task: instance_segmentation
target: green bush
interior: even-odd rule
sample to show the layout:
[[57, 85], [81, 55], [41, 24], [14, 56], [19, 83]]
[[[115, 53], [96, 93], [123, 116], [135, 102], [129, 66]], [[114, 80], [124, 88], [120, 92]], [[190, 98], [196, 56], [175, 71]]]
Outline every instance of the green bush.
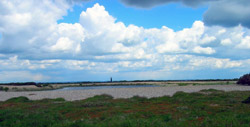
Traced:
[[22, 96], [18, 97], [15, 97], [7, 100], [6, 102], [28, 102], [30, 100], [26, 97]]
[[250, 73], [248, 74], [244, 74], [246, 75], [241, 76], [237, 82], [237, 84], [250, 85]]

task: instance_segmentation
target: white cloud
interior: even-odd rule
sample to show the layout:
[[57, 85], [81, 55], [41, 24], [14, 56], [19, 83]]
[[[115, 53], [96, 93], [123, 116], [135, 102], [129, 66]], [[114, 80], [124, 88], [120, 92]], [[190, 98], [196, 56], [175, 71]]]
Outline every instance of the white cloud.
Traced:
[[220, 35], [226, 32], [226, 29], [222, 29], [218, 31], [219, 36]]
[[183, 51], [179, 46], [178, 44], [174, 43], [170, 43], [172, 42], [168, 43], [167, 43], [163, 45], [157, 46], [156, 49], [157, 49], [159, 53], [174, 53], [183, 52]]
[[201, 39], [201, 44], [206, 44], [216, 40], [216, 37], [215, 36], [211, 36], [205, 35], [206, 36]]
[[221, 44], [226, 46], [227, 45], [231, 45], [232, 43], [231, 39], [228, 38], [226, 39], [221, 40]]
[[198, 46], [194, 48], [193, 51], [194, 53], [203, 54], [212, 54], [216, 52], [215, 50], [210, 47], [203, 48], [203, 47]]
[[190, 67], [197, 68], [197, 69], [206, 67], [209, 68], [215, 68], [219, 69], [224, 68], [233, 68], [242, 66], [243, 63], [247, 61], [234, 61], [227, 59], [223, 59], [211, 58], [207, 58], [205, 59], [201, 57], [195, 57], [192, 59], [190, 59], [189, 64]]
[[[177, 32], [174, 32], [174, 31], [170, 29], [168, 33], [165, 33], [165, 38], [160, 36], [159, 37], [160, 39], [158, 40], [165, 40], [162, 42], [164, 43], [159, 45], [155, 48], [157, 49], [159, 53], [188, 53], [193, 52], [201, 54], [212, 54], [216, 52], [215, 50], [210, 47], [202, 48], [201, 45], [208, 44], [216, 40], [216, 37], [214, 36], [210, 36], [206, 33], [204, 24], [200, 21], [195, 21], [192, 27], [192, 28], [187, 29], [187, 28]], [[164, 33], [166, 31], [159, 31], [160, 33]]]
[[250, 49], [250, 36], [246, 36], [246, 37], [242, 39], [240, 44], [236, 46], [239, 48], [248, 49]]
[[198, 39], [203, 35], [205, 28], [204, 23], [200, 21], [195, 21], [190, 29], [187, 28], [182, 30], [182, 31], [177, 32], [178, 36], [177, 34], [178, 39], [179, 39], [186, 42], [195, 42], [199, 41], [196, 39]]
[[96, 64], [94, 62], [90, 62], [86, 60], [80, 60], [82, 61], [78, 60], [66, 60], [68, 61], [63, 61], [65, 62], [64, 67], [65, 65], [65, 68], [73, 70], [89, 70], [93, 68], [93, 66], [94, 68]]
[[42, 75], [43, 74], [32, 73], [28, 71], [4, 71], [0, 72], [0, 81], [3, 82], [9, 82], [7, 81], [16, 82], [21, 82], [34, 81], [38, 82], [41, 81], [45, 81], [50, 79], [50, 77]]
[[[216, 50], [224, 49], [223, 45], [229, 45], [231, 39], [230, 49], [236, 51], [235, 45], [240, 45], [237, 47], [246, 47], [247, 43], [247, 38], [245, 33], [246, 29], [241, 27], [230, 28], [216, 27], [206, 27], [203, 22], [199, 21], [194, 22], [191, 28], [186, 28], [176, 32], [170, 28], [164, 26], [160, 29], [155, 28], [151, 29], [147, 29], [133, 25], [126, 26], [121, 22], [116, 22], [116, 18], [112, 16], [106, 11], [104, 6], [96, 4], [91, 8], [89, 8], [81, 13], [80, 18], [80, 23], [71, 24], [65, 23], [56, 24], [55, 21], [65, 14], [65, 11], [71, 7], [65, 3], [68, 2], [63, 2], [59, 3], [52, 3], [49, 8], [55, 12], [44, 16], [53, 16], [54, 20], [48, 21], [42, 25], [36, 25], [36, 28], [32, 23], [27, 26], [32, 28], [28, 35], [27, 32], [22, 36], [18, 33], [11, 36], [7, 36], [4, 34], [4, 39], [0, 42], [3, 53], [5, 49], [10, 48], [12, 52], [21, 51], [24, 56], [28, 57], [39, 58], [38, 56], [43, 55], [43, 59], [66, 59], [70, 58], [77, 59], [87, 59], [91, 58], [100, 60], [100, 58], [103, 60], [110, 58], [119, 60], [138, 59], [149, 59], [149, 57], [167, 53], [176, 53], [180, 54], [191, 53], [195, 53], [207, 55], [211, 55], [215, 53], [219, 53], [222, 56], [228, 56], [228, 54], [224, 54], [224, 52], [218, 52]], [[37, 20], [32, 11], [30, 13], [32, 22]], [[37, 10], [42, 9], [49, 3], [44, 2]], [[35, 3], [25, 1], [24, 3], [35, 4]], [[216, 44], [216, 41], [220, 41], [221, 45]], [[19, 30], [26, 31], [26, 27]], [[21, 42], [15, 43], [18, 39]], [[20, 11], [14, 12], [19, 14]], [[242, 40], [242, 42], [236, 41], [238, 40]], [[2, 43], [4, 42], [11, 42], [9, 43]], [[59, 8], [61, 5], [63, 8]], [[220, 31], [217, 34], [216, 31]]]
[[63, 38], [59, 38], [56, 44], [51, 47], [52, 50], [57, 50], [66, 51], [72, 49], [72, 43], [73, 43], [69, 38], [61, 37]]
[[[58, 1], [52, 1], [42, 0], [39, 4], [34, 1], [24, 0], [21, 5], [15, 5], [15, 1], [10, 1], [4, 0], [0, 2], [0, 6], [5, 7], [4, 11], [0, 11], [0, 32], [2, 36], [0, 40], [0, 68], [7, 73], [9, 71], [18, 73], [20, 71], [26, 75], [33, 75], [28, 71], [36, 72], [50, 70], [56, 71], [60, 70], [65, 71], [65, 70], [76, 71], [78, 70], [96, 73], [101, 72], [127, 72], [132, 71], [141, 72], [145, 71], [150, 72], [157, 72], [181, 70], [207, 69], [211, 68], [220, 69], [242, 68], [249, 63], [250, 56], [244, 54], [249, 54], [250, 43], [250, 30], [241, 26], [229, 28], [219, 27], [206, 27], [202, 21], [195, 21], [191, 28], [186, 28], [182, 30], [176, 31], [164, 25], [161, 29], [155, 28], [148, 29], [131, 24], [126, 27], [123, 22], [117, 22], [116, 18], [112, 16], [106, 11], [104, 6], [96, 4], [80, 14], [80, 22], [75, 24], [63, 23], [58, 24], [56, 21], [62, 18], [72, 6], [66, 0]], [[31, 78], [35, 80], [46, 79], [46, 76], [41, 76], [40, 73], [34, 73], [35, 77]]]
[[[111, 29], [113, 25], [115, 25], [114, 23], [116, 19], [110, 15], [109, 14], [105, 9], [104, 6], [100, 6], [97, 2], [92, 8], [88, 8], [85, 13], [84, 11], [83, 11], [80, 16], [80, 22], [83, 26], [85, 28], [90, 32], [97, 33], [97, 34], [103, 32], [105, 30], [109, 30], [111, 26]], [[101, 30], [103, 31], [98, 31]]]
[[144, 30], [141, 26], [141, 28], [137, 26], [133, 25], [129, 25], [124, 31], [121, 36], [121, 39], [119, 40], [120, 42], [121, 43], [126, 46], [131, 46], [132, 44], [132, 46], [137, 44], [141, 42], [143, 42], [144, 38], [143, 36], [144, 36], [143, 34]]

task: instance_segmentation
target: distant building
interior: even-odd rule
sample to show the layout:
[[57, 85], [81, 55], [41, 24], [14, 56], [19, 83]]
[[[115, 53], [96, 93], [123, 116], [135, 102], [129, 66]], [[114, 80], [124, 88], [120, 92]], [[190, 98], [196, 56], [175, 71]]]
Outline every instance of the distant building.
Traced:
[[112, 82], [112, 76], [110, 79], [110, 82]]

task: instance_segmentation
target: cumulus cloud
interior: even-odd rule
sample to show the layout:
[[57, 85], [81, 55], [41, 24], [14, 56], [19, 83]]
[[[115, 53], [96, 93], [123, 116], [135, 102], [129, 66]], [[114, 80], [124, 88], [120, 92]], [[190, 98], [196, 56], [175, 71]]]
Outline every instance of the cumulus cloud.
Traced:
[[[90, 72], [87, 74], [111, 73], [146, 72], [159, 73], [159, 78], [162, 72], [187, 71], [206, 69], [221, 69], [248, 68], [247, 66], [250, 62], [249, 50], [250, 30], [242, 26], [227, 28], [219, 26], [206, 26], [203, 21], [195, 21], [191, 27], [176, 31], [163, 25], [162, 28], [150, 28], [148, 29], [131, 24], [127, 26], [122, 22], [118, 22], [103, 6], [97, 4], [83, 11], [79, 17], [79, 23], [70, 24], [68, 23], [57, 23], [57, 21], [67, 14], [67, 10], [72, 7], [67, 0], [57, 1], [50, 1], [44, 0], [36, 6], [38, 3], [34, 1], [23, 0], [21, 4], [16, 5], [15, 1], [2, 0], [0, 4], [4, 11], [0, 11], [0, 67], [1, 69], [0, 76], [8, 73], [13, 74], [12, 78], [40, 81], [61, 76], [69, 71], [78, 72]], [[25, 77], [17, 77], [22, 74]], [[0, 81], [5, 81], [2, 77]], [[79, 76], [79, 79], [83, 78]], [[4, 78], [11, 79], [7, 77]]]
[[[113, 60], [111, 61], [128, 60], [148, 59], [159, 54], [172, 53], [184, 54], [187, 53], [195, 53], [201, 55], [212, 55], [221, 49], [226, 44], [231, 46], [231, 49], [236, 51], [235, 46], [242, 49], [246, 48], [247, 42], [246, 28], [240, 27], [230, 28], [226, 29], [222, 27], [206, 27], [202, 21], [195, 21], [191, 28], [186, 28], [179, 31], [175, 31], [172, 29], [164, 26], [160, 29], [152, 28], [154, 29], [147, 29], [133, 25], [125, 26], [123, 22], [116, 22], [116, 18], [110, 15], [105, 9], [105, 7], [98, 4], [96, 4], [91, 8], [89, 8], [81, 13], [79, 23], [72, 24], [62, 23], [58, 24], [52, 21], [48, 24], [38, 25], [32, 28], [35, 24], [30, 24], [26, 27], [16, 28], [21, 32], [16, 32], [9, 34], [10, 29], [3, 29], [3, 38], [0, 42], [1, 47], [0, 49], [1, 53], [11, 53], [19, 52], [19, 58], [46, 59], [91, 59], [99, 61], [103, 61]], [[35, 14], [30, 13], [32, 22], [37, 20]], [[222, 58], [229, 55], [222, 52], [218, 52]], [[66, 10], [62, 9], [61, 11], [55, 11], [53, 17], [59, 12], [63, 12]], [[233, 42], [229, 45], [228, 39]], [[229, 54], [232, 56], [237, 56], [237, 54]], [[58, 6], [55, 2], [53, 6]], [[218, 30], [218, 34], [213, 34]], [[10, 25], [15, 23], [8, 22]], [[67, 3], [60, 3], [63, 5]], [[18, 11], [17, 14], [22, 13]]]
[[246, 36], [246, 37], [242, 39], [241, 43], [238, 45], [237, 46], [237, 47], [245, 49], [250, 49], [250, 36]]
[[29, 1], [25, 0], [21, 2], [15, 1], [1, 0], [0, 6], [4, 7], [0, 9], [0, 33], [2, 34], [2, 38], [0, 41], [0, 52], [16, 52], [24, 50], [34, 50], [34, 47], [40, 47], [44, 45], [44, 41], [48, 36], [54, 28], [56, 23], [58, 19], [67, 14], [67, 9], [69, 9], [69, 5], [65, 2], [61, 1], [44, 1], [46, 0], [40, 1]]
[[203, 48], [203, 47], [198, 46], [196, 47], [192, 50], [196, 53], [200, 53], [198, 54], [202, 53], [207, 54], [211, 54], [215, 53], [215, 50], [210, 47]]
[[221, 40], [221, 44], [226, 46], [227, 45], [233, 44], [232, 43], [232, 41], [231, 40], [227, 38], [228, 39], [225, 39]]
[[222, 59], [210, 58], [202, 59], [202, 57], [197, 57], [195, 58], [190, 60], [189, 62], [189, 66], [194, 69], [200, 68], [201, 66], [205, 67], [218, 68], [216, 69], [227, 68], [231, 68], [238, 67], [242, 65], [243, 61], [232, 61], [228, 59]]
[[[137, 45], [141, 44], [144, 39], [142, 34], [144, 29], [136, 26], [134, 25], [130, 25], [127, 27], [121, 22], [116, 22], [116, 19], [107, 12], [104, 7], [98, 4], [95, 4], [92, 8], [88, 8], [87, 10], [82, 12], [80, 16], [80, 23], [84, 28], [87, 32], [86, 33], [86, 38], [84, 43], [83, 44], [83, 49], [82, 49], [84, 53], [92, 55], [101, 56], [104, 54], [126, 54], [130, 56], [134, 56], [132, 55], [137, 53], [134, 46]], [[138, 47], [140, 51], [145, 49], [142, 48], [144, 47]]]

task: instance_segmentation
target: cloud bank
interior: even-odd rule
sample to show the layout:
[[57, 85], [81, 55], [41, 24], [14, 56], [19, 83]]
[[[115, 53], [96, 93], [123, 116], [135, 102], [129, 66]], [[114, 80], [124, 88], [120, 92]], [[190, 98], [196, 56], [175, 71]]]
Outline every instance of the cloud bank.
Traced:
[[[180, 31], [176, 31], [163, 25], [160, 29], [154, 28], [148, 29], [131, 24], [127, 26], [122, 22], [117, 22], [115, 18], [106, 11], [104, 6], [97, 4], [83, 11], [79, 17], [79, 23], [57, 23], [57, 21], [67, 14], [67, 10], [73, 6], [67, 1], [51, 1], [43, 0], [38, 2], [27, 0], [21, 2], [15, 1], [1, 0], [0, 5], [2, 11], [0, 11], [0, 66], [1, 70], [0, 75], [0, 81], [10, 81], [12, 77], [18, 81], [71, 81], [94, 80], [102, 80], [101, 76], [105, 75], [109, 76], [115, 74], [118, 79], [177, 79], [189, 78], [184, 72], [193, 72], [192, 78], [202, 73], [210, 73], [214, 71], [222, 70], [226, 73], [236, 71], [234, 76], [243, 72], [249, 70], [250, 56], [248, 55], [250, 50], [250, 30], [240, 25], [231, 28], [216, 26], [205, 26], [203, 21], [195, 21], [191, 28], [186, 28]], [[196, 78], [206, 78], [201, 76]], [[3, 76], [9, 73], [9, 76]], [[183, 75], [177, 74], [181, 72]]]
[[160, 5], [172, 3], [180, 3], [186, 5], [186, 6], [195, 7], [202, 5], [205, 3], [216, 1], [218, 0], [119, 0], [126, 5], [135, 7], [144, 8], [150, 8]]

